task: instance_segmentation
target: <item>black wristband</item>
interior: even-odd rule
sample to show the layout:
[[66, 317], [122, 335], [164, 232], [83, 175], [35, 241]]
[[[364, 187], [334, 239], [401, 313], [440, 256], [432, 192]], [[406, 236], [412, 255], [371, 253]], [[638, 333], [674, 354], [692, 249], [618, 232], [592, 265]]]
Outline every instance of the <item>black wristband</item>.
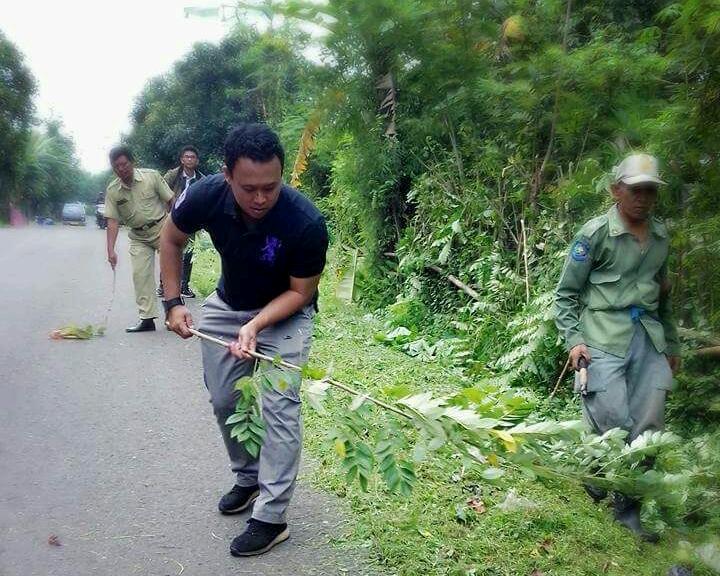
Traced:
[[172, 298], [168, 300], [163, 300], [163, 305], [165, 310], [166, 316], [171, 309], [177, 306], [186, 305], [184, 300], [181, 295], [180, 297]]

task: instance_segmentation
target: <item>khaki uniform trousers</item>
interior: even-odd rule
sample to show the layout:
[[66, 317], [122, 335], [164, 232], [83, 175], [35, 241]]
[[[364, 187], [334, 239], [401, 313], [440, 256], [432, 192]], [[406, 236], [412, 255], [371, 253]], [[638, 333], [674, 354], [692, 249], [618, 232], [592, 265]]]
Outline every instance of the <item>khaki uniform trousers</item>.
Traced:
[[141, 319], [157, 318], [159, 314], [157, 299], [155, 275], [155, 258], [159, 248], [160, 233], [164, 219], [147, 230], [131, 229], [128, 235], [130, 242], [129, 250], [133, 274], [133, 281], [137, 307]]
[[[617, 427], [630, 432], [626, 441], [630, 442], [647, 430], [659, 431], [664, 429], [664, 414], [666, 395], [673, 387], [672, 374], [665, 354], [657, 352], [643, 325], [637, 322], [630, 347], [625, 358], [613, 355], [595, 348], [589, 347], [592, 359], [588, 369], [587, 396], [582, 396], [584, 417], [595, 433], [600, 434]], [[580, 391], [579, 376], [576, 375], [575, 390]]]

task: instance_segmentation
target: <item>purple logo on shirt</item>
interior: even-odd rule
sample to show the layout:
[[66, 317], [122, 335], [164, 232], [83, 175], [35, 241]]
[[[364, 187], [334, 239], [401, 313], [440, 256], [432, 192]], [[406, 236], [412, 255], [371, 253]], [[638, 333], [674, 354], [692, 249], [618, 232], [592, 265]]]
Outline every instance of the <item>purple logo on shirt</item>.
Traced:
[[261, 253], [260, 260], [269, 264], [274, 264], [277, 257], [277, 251], [281, 248], [282, 244], [281, 240], [273, 236], [266, 236], [266, 242], [264, 247], [262, 248]]

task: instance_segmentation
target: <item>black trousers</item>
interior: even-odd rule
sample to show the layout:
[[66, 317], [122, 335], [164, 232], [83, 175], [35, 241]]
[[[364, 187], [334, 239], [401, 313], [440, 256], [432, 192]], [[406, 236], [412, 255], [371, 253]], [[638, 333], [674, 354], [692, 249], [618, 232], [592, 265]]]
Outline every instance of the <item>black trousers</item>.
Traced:
[[182, 273], [181, 288], [183, 291], [188, 288], [192, 270], [192, 260], [193, 252], [192, 248], [187, 248], [183, 254], [182, 265]]

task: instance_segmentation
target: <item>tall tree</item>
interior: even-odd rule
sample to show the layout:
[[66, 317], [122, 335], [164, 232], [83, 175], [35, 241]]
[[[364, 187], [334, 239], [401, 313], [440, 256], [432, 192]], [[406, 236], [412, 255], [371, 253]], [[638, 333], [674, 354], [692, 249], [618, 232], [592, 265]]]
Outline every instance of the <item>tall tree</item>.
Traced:
[[30, 71], [25, 64], [23, 56], [0, 30], [0, 218], [7, 215], [11, 192], [15, 186], [21, 161], [28, 137], [34, 110], [32, 98], [36, 90], [36, 83]]

